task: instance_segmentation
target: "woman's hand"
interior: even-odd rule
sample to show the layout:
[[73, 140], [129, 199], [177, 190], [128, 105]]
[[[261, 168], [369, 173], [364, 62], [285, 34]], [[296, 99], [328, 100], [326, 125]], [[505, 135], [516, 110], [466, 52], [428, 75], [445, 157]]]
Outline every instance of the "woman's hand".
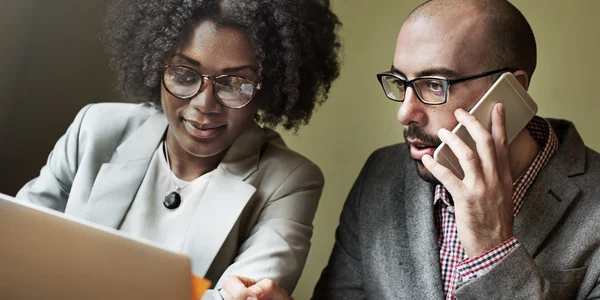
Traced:
[[226, 293], [225, 300], [291, 300], [292, 298], [288, 296], [285, 292], [270, 279], [264, 279], [258, 282], [252, 279], [244, 277], [230, 275], [224, 278], [222, 286]]

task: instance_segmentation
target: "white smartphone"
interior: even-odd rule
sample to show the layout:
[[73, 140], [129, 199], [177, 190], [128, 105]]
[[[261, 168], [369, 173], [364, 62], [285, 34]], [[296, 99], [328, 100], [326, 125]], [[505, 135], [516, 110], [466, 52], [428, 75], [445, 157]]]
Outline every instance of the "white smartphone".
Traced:
[[[491, 112], [496, 103], [502, 103], [505, 108], [505, 113], [507, 136], [509, 144], [520, 133], [536, 114], [538, 109], [537, 105], [531, 97], [512, 74], [508, 72], [501, 75], [497, 81], [493, 84], [469, 112], [472, 115], [491, 133]], [[451, 170], [460, 179], [464, 178], [464, 173], [457, 158], [447, 144], [443, 143], [435, 150], [433, 157], [436, 161]], [[459, 123], [452, 131], [474, 151], [477, 153], [476, 144], [464, 126]]]

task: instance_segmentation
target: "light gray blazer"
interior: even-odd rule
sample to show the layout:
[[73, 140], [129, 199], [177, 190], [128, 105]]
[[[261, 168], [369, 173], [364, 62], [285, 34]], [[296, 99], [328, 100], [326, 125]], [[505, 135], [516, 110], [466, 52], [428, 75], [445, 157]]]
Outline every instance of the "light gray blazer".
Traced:
[[[198, 207], [183, 251], [190, 256], [194, 273], [212, 280], [214, 289], [220, 287], [219, 279], [225, 274], [234, 274], [258, 279], [271, 278], [288, 292], [292, 292], [302, 272], [310, 246], [312, 223], [323, 186], [323, 175], [317, 166], [305, 158], [287, 148], [277, 133], [254, 125], [236, 140], [215, 171]], [[167, 121], [163, 113], [144, 105], [107, 103], [90, 105], [81, 110], [65, 134], [57, 142], [39, 176], [28, 183], [17, 193], [16, 198], [34, 203], [112, 228], [118, 228], [123, 220], [143, 179], [151, 159], [167, 127]], [[211, 290], [205, 298], [221, 298], [216, 290]]]
[[[315, 290], [314, 299], [444, 299], [433, 207], [433, 186], [417, 176], [414, 163], [404, 144], [379, 149], [369, 158], [354, 185], [344, 206], [336, 236], [336, 242], [328, 265], [323, 272]], [[550, 120], [560, 142], [559, 150], [541, 171], [528, 191], [522, 209], [514, 221], [514, 233], [521, 245], [485, 275], [473, 280], [459, 283], [455, 295], [457, 299], [600, 299], [600, 154], [586, 147], [572, 123], [560, 120]]]

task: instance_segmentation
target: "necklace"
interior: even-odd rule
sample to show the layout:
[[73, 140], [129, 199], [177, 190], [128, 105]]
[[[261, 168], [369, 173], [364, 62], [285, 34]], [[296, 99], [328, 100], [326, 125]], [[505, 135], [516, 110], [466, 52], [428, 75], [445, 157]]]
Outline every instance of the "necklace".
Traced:
[[175, 209], [179, 207], [181, 203], [182, 199], [179, 193], [182, 189], [188, 186], [191, 182], [191, 181], [180, 187], [175, 181], [174, 177], [175, 175], [171, 169], [168, 150], [166, 140], [163, 143], [163, 148], [165, 152], [166, 159], [169, 170], [171, 180], [174, 186], [174, 190], [166, 194], [163, 201], [164, 206], [169, 209]]

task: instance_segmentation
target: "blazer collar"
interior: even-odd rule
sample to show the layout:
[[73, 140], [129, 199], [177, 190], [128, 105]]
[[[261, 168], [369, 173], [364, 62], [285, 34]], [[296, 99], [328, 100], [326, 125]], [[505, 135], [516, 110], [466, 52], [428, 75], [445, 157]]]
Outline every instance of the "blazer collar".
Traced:
[[[118, 228], [125, 216], [143, 180], [152, 157], [155, 151], [160, 144], [168, 123], [162, 111], [157, 111], [117, 148], [109, 163], [103, 164], [97, 176], [91, 191], [88, 205], [82, 215], [84, 219], [113, 228]], [[235, 187], [240, 192], [239, 196], [244, 196], [239, 204], [242, 208], [251, 195], [242, 186], [248, 185], [243, 181], [257, 169], [262, 144], [272, 137], [274, 133], [264, 134], [262, 129], [254, 123], [237, 139], [227, 153], [213, 176], [211, 182], [218, 182], [222, 181], [230, 183], [229, 190]], [[223, 185], [210, 183], [205, 196], [222, 194], [231, 196], [237, 193], [226, 193], [228, 189], [218, 189]], [[232, 183], [237, 180], [237, 184]]]
[[140, 127], [116, 149], [111, 158], [110, 162], [102, 165], [92, 187], [88, 204], [81, 217], [87, 220], [113, 228], [119, 227], [135, 196], [148, 168], [152, 156], [160, 143], [168, 123], [162, 111], [157, 111]]
[[258, 169], [258, 163], [260, 159], [261, 149], [264, 144], [278, 135], [275, 132], [267, 129], [263, 129], [254, 122], [249, 128], [244, 131], [232, 145], [222, 160], [220, 165], [233, 175], [239, 178], [240, 180], [244, 180]]
[[[231, 173], [243, 180], [253, 173], [257, 169], [262, 145], [269, 140], [277, 136], [275, 132], [263, 129], [255, 123], [251, 123], [253, 124], [241, 134], [227, 151], [220, 164]], [[121, 163], [134, 161], [142, 159], [150, 159], [161, 142], [168, 125], [167, 119], [162, 111], [157, 111], [129, 138], [118, 147], [110, 162], [113, 163]]]
[[117, 148], [110, 161], [110, 163], [125, 163], [138, 160], [151, 159], [155, 151], [161, 142], [168, 125], [167, 119], [162, 111], [156, 111], [151, 117]]
[[560, 120], [549, 120], [559, 139], [559, 148], [557, 152], [540, 173], [528, 191], [522, 210], [517, 216], [514, 221], [513, 231], [515, 235], [532, 256], [536, 254], [545, 238], [549, 235], [573, 201], [580, 194], [581, 190], [574, 181], [577, 176], [585, 173], [586, 159], [586, 149], [583, 141], [572, 123]]

